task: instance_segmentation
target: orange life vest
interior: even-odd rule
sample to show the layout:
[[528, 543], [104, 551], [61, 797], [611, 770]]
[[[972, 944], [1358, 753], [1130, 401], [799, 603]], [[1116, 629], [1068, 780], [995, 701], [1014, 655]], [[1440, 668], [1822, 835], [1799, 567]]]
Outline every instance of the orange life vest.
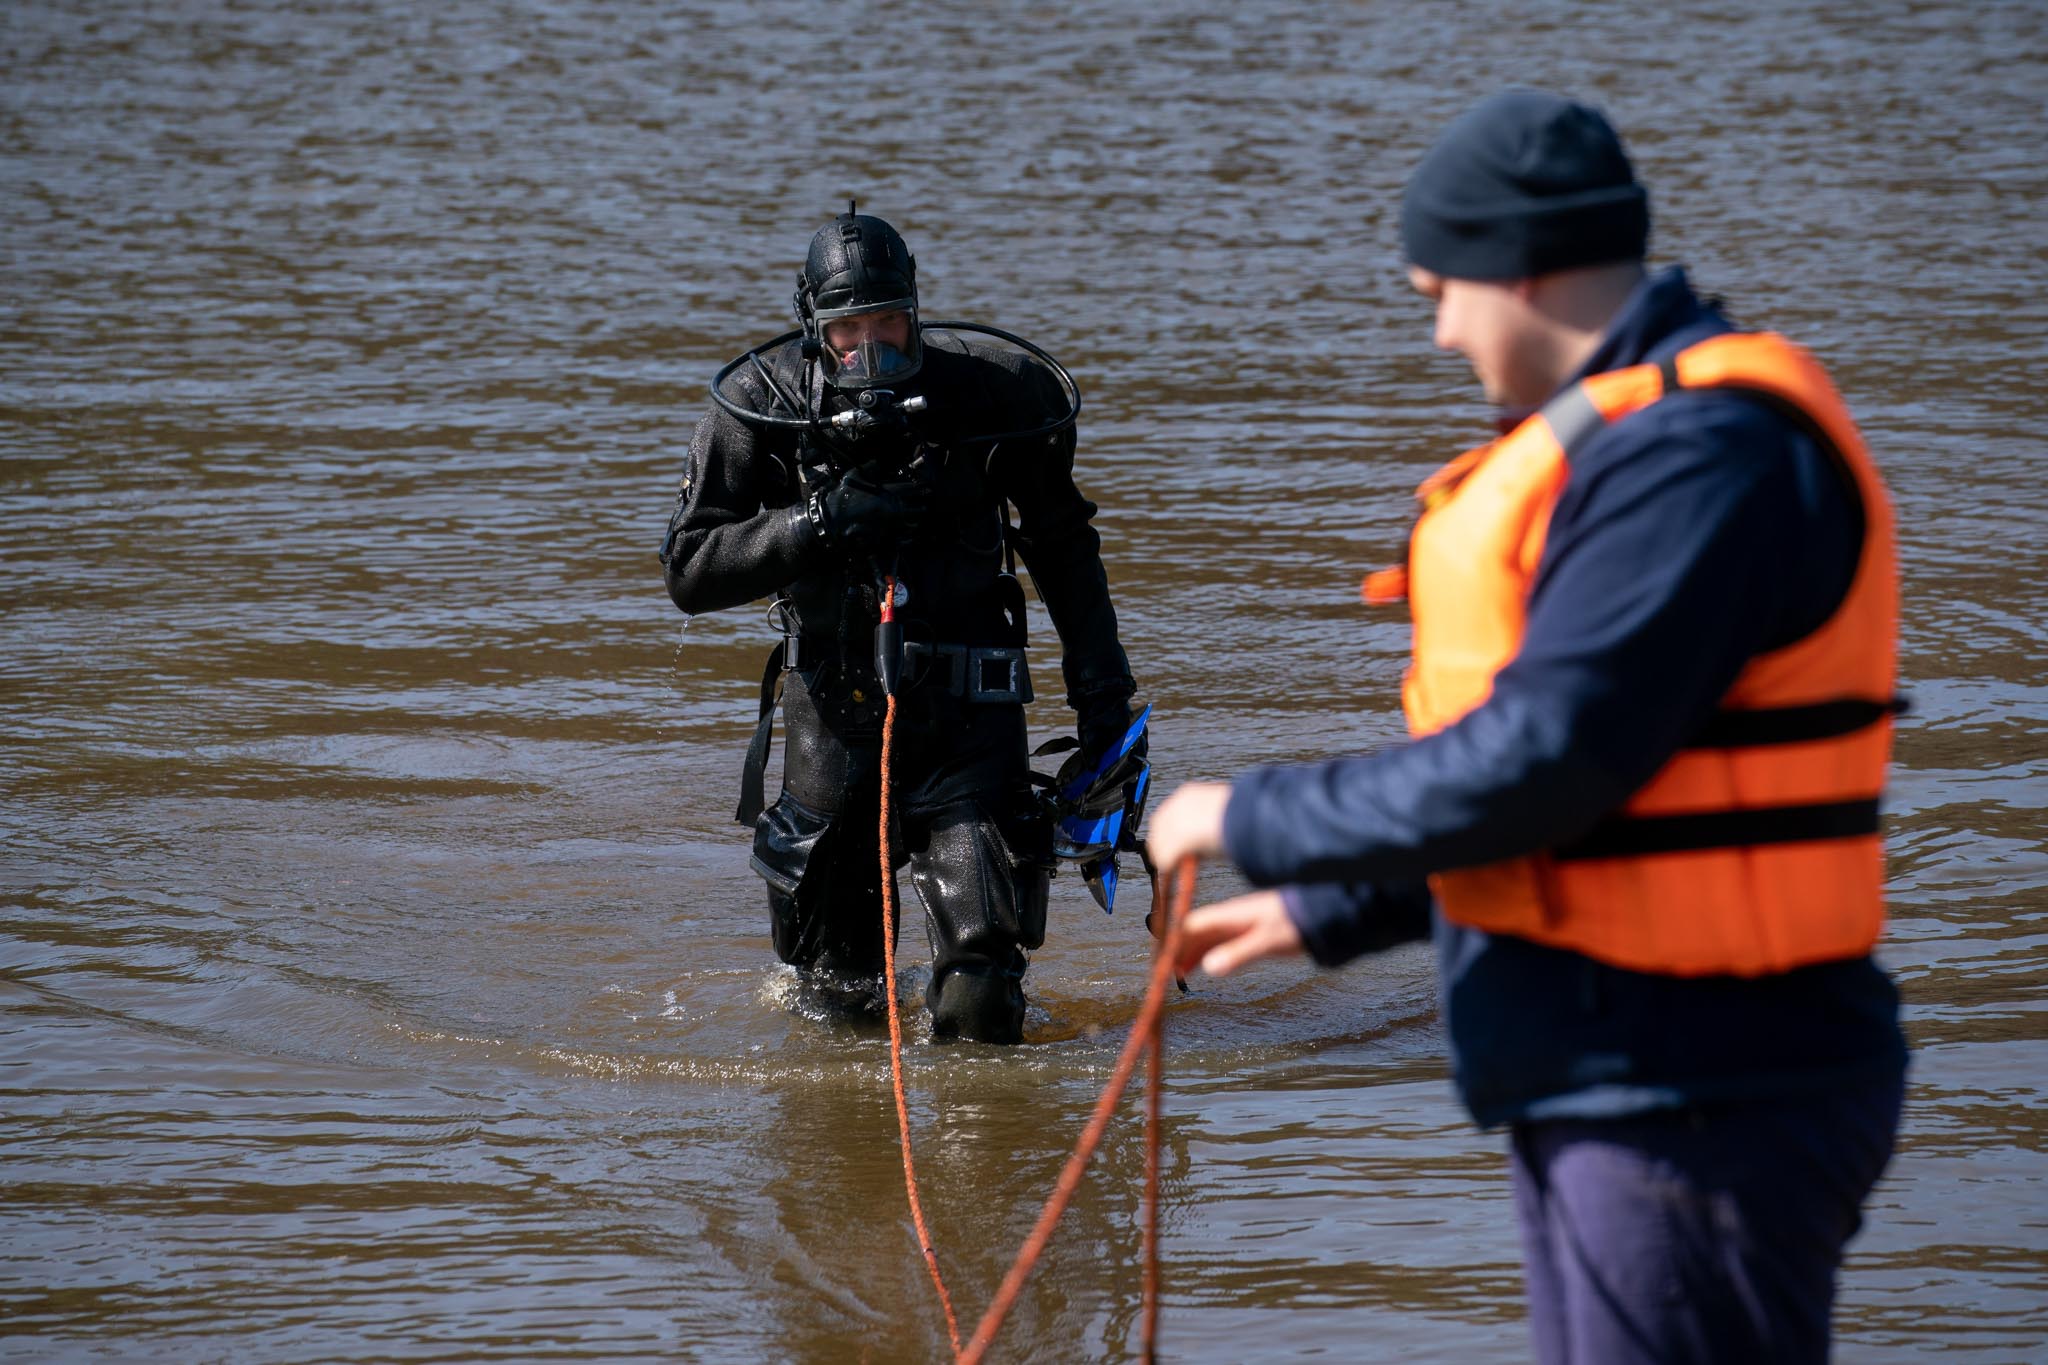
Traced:
[[1624, 968], [1677, 976], [1766, 974], [1869, 952], [1882, 930], [1882, 850], [1877, 816], [1891, 742], [1897, 605], [1895, 552], [1888, 495], [1843, 404], [1814, 358], [1775, 334], [1726, 334], [1697, 344], [1663, 365], [1645, 364], [1588, 377], [1498, 441], [1464, 454], [1425, 481], [1407, 565], [1366, 579], [1367, 601], [1410, 599], [1414, 657], [1402, 691], [1410, 732], [1421, 737], [1450, 725], [1488, 699], [1494, 677], [1521, 649], [1527, 604], [1555, 504], [1568, 476], [1572, 450], [1593, 434], [1680, 387], [1734, 389], [1775, 407], [1812, 436], [1854, 486], [1862, 508], [1860, 557], [1845, 597], [1825, 624], [1796, 642], [1751, 659], [1732, 684], [1712, 721], [1602, 823], [1569, 846], [1431, 878], [1443, 913], [1454, 922], [1572, 950]]

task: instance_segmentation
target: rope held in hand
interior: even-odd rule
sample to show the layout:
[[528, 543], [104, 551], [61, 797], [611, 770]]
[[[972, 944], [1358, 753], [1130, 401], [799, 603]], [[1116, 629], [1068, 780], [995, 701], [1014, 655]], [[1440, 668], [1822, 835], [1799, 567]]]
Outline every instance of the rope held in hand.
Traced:
[[1192, 906], [1196, 868], [1194, 858], [1183, 859], [1170, 876], [1172, 908], [1166, 883], [1155, 888], [1155, 915], [1162, 928], [1155, 950], [1146, 996], [1111, 1075], [1073, 1154], [1060, 1174], [1053, 1193], [959, 1359], [962, 1365], [979, 1365], [1046, 1246], [1104, 1132], [1142, 1052], [1153, 1052], [1154, 1061], [1148, 1107], [1145, 1209], [1145, 1283], [1143, 1359], [1154, 1360], [1157, 1311], [1157, 1089], [1160, 1080], [1158, 1044], [1163, 1032], [1163, 1012], [1185, 916]]

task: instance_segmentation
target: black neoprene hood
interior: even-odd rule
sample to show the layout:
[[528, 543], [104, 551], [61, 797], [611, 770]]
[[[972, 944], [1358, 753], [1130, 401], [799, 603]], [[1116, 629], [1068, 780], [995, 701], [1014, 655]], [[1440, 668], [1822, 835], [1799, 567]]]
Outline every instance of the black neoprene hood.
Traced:
[[907, 300], [910, 307], [915, 303], [915, 262], [903, 239], [888, 222], [870, 215], [843, 214], [819, 230], [812, 239], [800, 281], [800, 309], [813, 314], [817, 311], [865, 307]]
[[[808, 339], [821, 345], [817, 353], [824, 378], [838, 390], [863, 394], [872, 389], [897, 386], [917, 374], [922, 365], [922, 349], [917, 320], [914, 260], [902, 239], [888, 223], [876, 217], [857, 214], [850, 209], [813, 235], [795, 299], [796, 311]], [[892, 340], [870, 335], [856, 342], [843, 336], [839, 345], [833, 345], [834, 322], [881, 313], [902, 313], [908, 320], [907, 330]]]

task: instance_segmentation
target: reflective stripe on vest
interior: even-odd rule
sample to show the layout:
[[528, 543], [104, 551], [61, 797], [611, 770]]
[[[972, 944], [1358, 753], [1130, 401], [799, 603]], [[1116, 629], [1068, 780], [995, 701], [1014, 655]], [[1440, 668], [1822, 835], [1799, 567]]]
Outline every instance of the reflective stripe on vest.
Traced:
[[1598, 826], [1570, 844], [1531, 856], [1432, 878], [1443, 912], [1455, 922], [1573, 950], [1625, 968], [1674, 975], [1761, 975], [1868, 953], [1882, 929], [1882, 854], [1877, 818], [1891, 741], [1897, 605], [1895, 554], [1888, 497], [1858, 433], [1824, 372], [1808, 354], [1774, 334], [1728, 334], [1696, 345], [1663, 366], [1642, 365], [1589, 377], [1497, 442], [1467, 453], [1426, 481], [1405, 575], [1374, 575], [1367, 599], [1387, 600], [1405, 587], [1414, 621], [1414, 657], [1402, 693], [1411, 733], [1424, 736], [1451, 724], [1487, 700], [1494, 676], [1519, 653], [1529, 595], [1574, 447], [1678, 387], [1727, 389], [1768, 404], [1812, 436], [1855, 492], [1863, 523], [1857, 570], [1841, 603], [1821, 627], [1790, 645], [1751, 659], [1728, 690], [1713, 721]]

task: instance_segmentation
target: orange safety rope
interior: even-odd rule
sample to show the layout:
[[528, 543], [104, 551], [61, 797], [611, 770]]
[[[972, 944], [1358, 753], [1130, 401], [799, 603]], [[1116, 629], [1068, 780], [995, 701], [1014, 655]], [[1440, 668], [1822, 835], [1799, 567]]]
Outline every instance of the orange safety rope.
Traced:
[[[1163, 1029], [1163, 1007], [1173, 970], [1185, 914], [1192, 907], [1196, 861], [1188, 857], [1172, 872], [1173, 906], [1168, 911], [1166, 886], [1155, 892], [1155, 910], [1161, 925], [1146, 995], [1129, 1036], [1079, 1143], [1059, 1176], [1055, 1190], [963, 1352], [958, 1355], [960, 1365], [979, 1365], [1050, 1239], [1051, 1232], [1067, 1206], [1129, 1080], [1140, 1052], [1155, 1047]], [[1155, 1237], [1157, 1147], [1148, 1150], [1145, 1221], [1147, 1254], [1144, 1351], [1146, 1360], [1153, 1360], [1157, 1278]], [[1157, 1122], [1147, 1122], [1148, 1146], [1157, 1142]]]
[[[897, 890], [891, 840], [892, 752], [898, 701], [892, 688], [886, 695], [880, 757], [879, 853], [883, 910], [885, 984], [891, 1048], [891, 1071], [908, 1199], [921, 1250], [941, 1301], [956, 1365], [979, 1365], [1048, 1243], [1104, 1133], [1142, 1050], [1148, 1061], [1143, 1255], [1142, 1358], [1149, 1365], [1155, 1360], [1159, 1285], [1158, 1247], [1158, 1198], [1164, 1017], [1167, 982], [1177, 980], [1174, 969], [1183, 921], [1193, 902], [1197, 861], [1186, 857], [1154, 891], [1153, 921], [1160, 926], [1147, 993], [1111, 1075], [1076, 1148], [1061, 1173], [1053, 1193], [967, 1345], [962, 1347], [955, 1313], [923, 1214], [914, 1168], [907, 1102], [903, 1083], [901, 1021], [896, 995], [895, 951]], [[880, 619], [893, 622], [895, 578], [886, 577]]]
[[[898, 701], [892, 689], [886, 696], [880, 759], [880, 811], [879, 836], [887, 1013], [890, 1037], [892, 1082], [899, 1127], [900, 1145], [909, 1204], [922, 1253], [941, 1302], [954, 1355], [959, 1356], [961, 1343], [953, 1304], [941, 1274], [933, 1243], [923, 1215], [914, 1168], [907, 1103], [903, 1082], [901, 1024], [896, 992], [895, 952], [896, 932], [896, 882], [891, 839], [891, 760]], [[881, 607], [883, 621], [892, 621], [896, 579], [888, 577]]]
[[[1147, 1048], [1147, 1083], [1145, 1137], [1145, 1182], [1143, 1200], [1143, 1271], [1141, 1325], [1141, 1360], [1147, 1365], [1156, 1362], [1156, 1341], [1159, 1307], [1159, 1208], [1158, 1193], [1161, 1158], [1161, 1118], [1164, 1054], [1163, 1048], [1164, 1018], [1163, 1012], [1150, 1032]], [[1175, 924], [1169, 919], [1162, 922], [1162, 932], [1171, 932]], [[1194, 880], [1190, 869], [1187, 880]]]

